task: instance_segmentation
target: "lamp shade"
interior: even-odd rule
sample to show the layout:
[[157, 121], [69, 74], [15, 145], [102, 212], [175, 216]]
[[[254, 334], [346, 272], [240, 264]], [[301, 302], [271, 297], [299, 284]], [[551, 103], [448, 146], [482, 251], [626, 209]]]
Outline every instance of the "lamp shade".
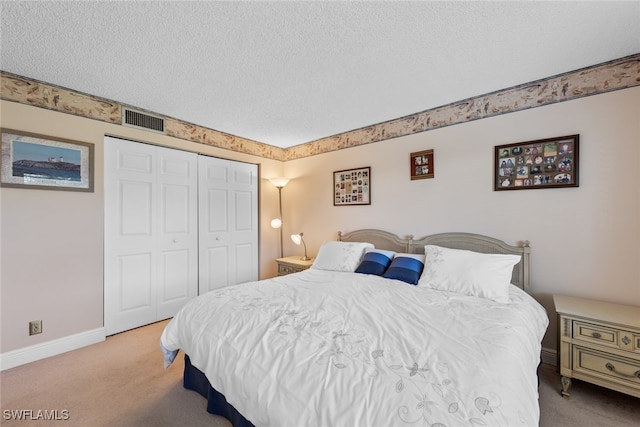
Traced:
[[290, 180], [288, 178], [282, 177], [277, 177], [273, 178], [270, 178], [269, 180], [274, 186], [278, 188], [282, 188], [285, 187]]
[[274, 218], [270, 223], [271, 227], [275, 229], [277, 229], [281, 227], [282, 225], [282, 220], [279, 218]]

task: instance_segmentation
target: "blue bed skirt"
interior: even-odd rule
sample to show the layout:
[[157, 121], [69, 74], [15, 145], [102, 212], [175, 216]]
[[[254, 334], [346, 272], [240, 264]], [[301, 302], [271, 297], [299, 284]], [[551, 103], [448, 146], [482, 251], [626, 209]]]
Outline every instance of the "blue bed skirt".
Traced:
[[207, 412], [224, 417], [229, 420], [234, 427], [255, 427], [243, 416], [231, 405], [227, 402], [225, 397], [211, 386], [204, 373], [197, 369], [191, 364], [189, 356], [185, 354], [185, 361], [183, 381], [184, 388], [197, 392], [207, 399]]

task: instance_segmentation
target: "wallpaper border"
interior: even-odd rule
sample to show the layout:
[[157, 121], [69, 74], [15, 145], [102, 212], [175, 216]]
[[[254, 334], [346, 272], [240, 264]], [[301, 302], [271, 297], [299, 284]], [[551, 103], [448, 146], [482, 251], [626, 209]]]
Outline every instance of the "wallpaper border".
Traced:
[[[640, 52], [630, 56], [466, 99], [398, 118], [287, 148], [282, 148], [244, 138], [151, 112], [148, 113], [164, 118], [166, 135], [185, 140], [274, 160], [287, 161], [414, 134], [481, 119], [632, 87], [640, 85]], [[87, 94], [60, 87], [0, 70], [0, 99], [52, 110], [110, 123], [121, 125], [123, 107], [137, 108]]]

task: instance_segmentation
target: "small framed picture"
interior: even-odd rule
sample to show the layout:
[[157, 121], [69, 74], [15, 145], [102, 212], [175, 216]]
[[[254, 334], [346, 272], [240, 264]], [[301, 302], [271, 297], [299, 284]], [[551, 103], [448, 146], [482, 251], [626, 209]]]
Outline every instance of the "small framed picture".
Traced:
[[367, 205], [371, 204], [371, 167], [364, 167], [362, 168], [338, 171], [333, 172], [333, 193], [334, 191], [333, 202], [334, 206]]
[[529, 141], [519, 143], [495, 146], [494, 183], [494, 191], [550, 188], [579, 187], [579, 134], [559, 137]]
[[0, 186], [7, 187], [93, 192], [93, 170], [94, 148], [93, 144], [8, 129], [1, 129], [1, 167]]
[[434, 154], [433, 149], [416, 152], [410, 154], [410, 174], [411, 180], [434, 178]]

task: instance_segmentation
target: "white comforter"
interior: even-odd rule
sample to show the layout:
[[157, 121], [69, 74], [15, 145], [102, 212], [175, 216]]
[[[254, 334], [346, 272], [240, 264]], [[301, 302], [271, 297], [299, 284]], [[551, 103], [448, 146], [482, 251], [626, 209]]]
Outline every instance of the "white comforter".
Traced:
[[402, 282], [369, 275], [311, 270], [296, 274], [224, 288], [201, 295], [185, 306], [168, 324], [161, 337], [161, 344], [165, 350], [182, 350], [190, 356], [193, 365], [206, 374], [213, 387], [227, 397], [227, 401], [255, 425], [276, 427], [353, 426], [537, 426], [539, 418], [536, 368], [540, 360], [540, 343], [549, 322], [544, 309], [528, 295], [513, 285], [510, 291], [511, 303], [502, 304], [483, 299], [416, 287]]

